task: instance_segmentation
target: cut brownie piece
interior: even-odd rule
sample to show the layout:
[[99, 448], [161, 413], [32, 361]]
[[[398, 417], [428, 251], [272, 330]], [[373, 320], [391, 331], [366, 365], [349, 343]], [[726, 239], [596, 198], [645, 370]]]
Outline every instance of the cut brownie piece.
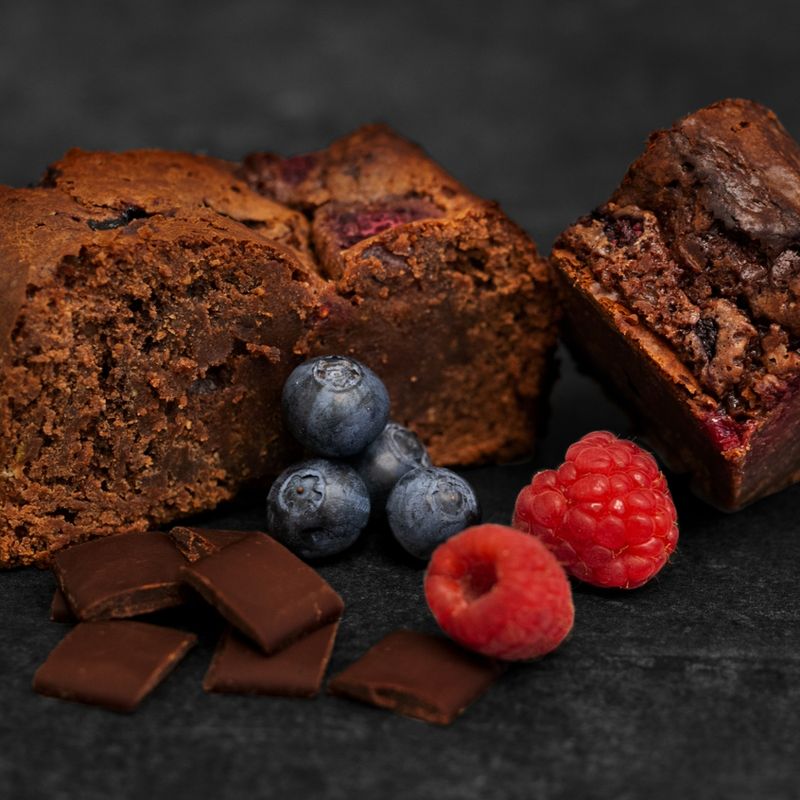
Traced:
[[39, 188], [0, 188], [0, 566], [46, 561], [56, 549], [92, 536], [147, 530], [230, 499], [242, 486], [268, 480], [294, 455], [280, 420], [280, 391], [287, 374], [306, 356], [335, 353], [353, 354], [374, 368], [392, 392], [393, 418], [420, 434], [439, 464], [467, 464], [530, 453], [555, 338], [555, 315], [548, 269], [529, 238], [495, 206], [470, 194], [414, 146], [383, 127], [367, 127], [310, 156], [287, 159], [256, 154], [241, 166], [203, 157], [149, 150], [118, 154], [72, 151], [50, 168]]
[[555, 314], [547, 268], [528, 236], [502, 213], [497, 205], [477, 198], [429, 159], [420, 149], [383, 126], [368, 126], [309, 156], [282, 159], [269, 154], [254, 154], [245, 160], [241, 174], [259, 191], [308, 215], [320, 271], [328, 280], [299, 348], [306, 355], [346, 353], [365, 361], [385, 381], [392, 399], [392, 418], [416, 431], [426, 443], [434, 462], [444, 465], [508, 459], [531, 452], [537, 421], [537, 406], [547, 388], [548, 365], [555, 339]]
[[[141, 153], [107, 163], [94, 154], [71, 153], [50, 175], [51, 188], [0, 189], [0, 480], [0, 566], [45, 560], [55, 550], [90, 536], [144, 530], [232, 497], [241, 486], [280, 469], [288, 454], [280, 419], [280, 387], [297, 360], [291, 353], [316, 302], [318, 278], [299, 250], [288, 247], [308, 227], [302, 216], [254, 194], [223, 165], [190, 156]], [[282, 243], [273, 225], [270, 241], [259, 233], [260, 218], [275, 219], [278, 212], [287, 220]], [[193, 197], [181, 183], [180, 175], [204, 178]], [[227, 206], [217, 195], [227, 187]]]
[[672, 468], [689, 472], [697, 492], [721, 508], [731, 511], [800, 479], [800, 437], [792, 434], [800, 424], [800, 315], [796, 312], [800, 289], [800, 148], [769, 110], [746, 100], [725, 100], [687, 116], [670, 129], [652, 134], [645, 154], [633, 164], [609, 202], [565, 231], [554, 246], [552, 258], [568, 318], [572, 341], [611, 382], [644, 423], [654, 445]]

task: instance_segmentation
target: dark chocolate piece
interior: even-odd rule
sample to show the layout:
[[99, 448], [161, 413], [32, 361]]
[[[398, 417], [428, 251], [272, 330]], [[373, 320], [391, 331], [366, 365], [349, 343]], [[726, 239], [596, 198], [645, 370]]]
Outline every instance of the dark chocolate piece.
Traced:
[[178, 570], [186, 563], [167, 534], [156, 532], [115, 535], [82, 544], [58, 552], [53, 559], [53, 571], [72, 612], [81, 620], [131, 617], [184, 603], [185, 596]]
[[176, 526], [169, 531], [169, 535], [185, 559], [192, 563], [216, 552], [230, 544], [240, 540], [251, 532], [244, 531], [205, 529]]
[[724, 100], [686, 116], [670, 129], [653, 133], [642, 156], [632, 164], [620, 186], [607, 203], [566, 230], [555, 244], [552, 255], [572, 346], [597, 369], [604, 384], [617, 392], [641, 422], [652, 444], [671, 468], [689, 473], [695, 492], [725, 510], [735, 510], [800, 479], [800, 377], [800, 316], [797, 312], [800, 290], [800, 148], [770, 110], [746, 100]]
[[351, 698], [431, 723], [448, 725], [486, 690], [503, 668], [500, 664], [463, 650], [445, 638], [399, 629], [387, 636], [332, 680], [328, 687], [331, 694]]
[[194, 634], [135, 621], [118, 621], [81, 622], [60, 642], [34, 676], [33, 687], [36, 692], [48, 696], [100, 706], [113, 711], [130, 712], [159, 684], [196, 642]]
[[313, 697], [318, 693], [332, 652], [339, 622], [333, 622], [311, 633], [270, 656], [266, 656], [230, 627], [223, 635], [203, 683], [204, 689], [209, 692], [307, 697]]
[[50, 617], [52, 621], [62, 623], [76, 622], [75, 617], [71, 610], [63, 593], [60, 588], [56, 588], [51, 602]]
[[255, 533], [181, 570], [182, 578], [192, 586], [234, 626], [259, 645], [267, 655], [275, 652], [297, 639], [339, 618], [344, 605], [338, 594], [311, 568], [272, 538], [263, 533]]

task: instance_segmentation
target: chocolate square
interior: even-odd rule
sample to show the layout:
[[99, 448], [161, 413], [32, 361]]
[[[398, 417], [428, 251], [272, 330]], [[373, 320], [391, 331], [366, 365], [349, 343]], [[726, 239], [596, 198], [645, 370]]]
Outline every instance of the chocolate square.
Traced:
[[329, 693], [357, 700], [428, 722], [443, 725], [449, 724], [483, 693], [503, 669], [502, 665], [466, 651], [444, 638], [405, 630], [398, 630], [388, 635], [330, 682]]
[[223, 635], [203, 683], [204, 689], [209, 692], [307, 697], [313, 697], [318, 693], [332, 652], [338, 626], [338, 621], [327, 625], [294, 642], [273, 655], [266, 656], [230, 627]]
[[265, 654], [273, 653], [297, 639], [339, 618], [343, 609], [343, 601], [320, 575], [267, 534], [255, 533], [181, 570], [182, 578], [193, 587], [233, 625], [262, 648]]
[[179, 570], [186, 562], [166, 534], [157, 532], [116, 535], [84, 543], [58, 552], [53, 559], [53, 571], [70, 608], [77, 618], [84, 621], [99, 619], [130, 617], [181, 604], [185, 600]]
[[176, 526], [170, 530], [168, 534], [177, 548], [188, 562], [192, 563], [216, 552], [230, 544], [240, 540], [252, 532], [244, 531], [205, 529]]
[[120, 712], [131, 712], [160, 683], [195, 643], [196, 638], [193, 634], [140, 622], [115, 620], [80, 623], [59, 643], [36, 673], [33, 682], [34, 691], [44, 695], [94, 705]]

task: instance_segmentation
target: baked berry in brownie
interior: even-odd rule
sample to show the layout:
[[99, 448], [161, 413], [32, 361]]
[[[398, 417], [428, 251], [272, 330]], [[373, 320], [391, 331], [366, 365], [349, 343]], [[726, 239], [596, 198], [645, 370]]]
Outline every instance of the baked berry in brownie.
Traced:
[[610, 201], [561, 234], [552, 256], [570, 324], [572, 341], [629, 401], [668, 463], [691, 474], [696, 490], [717, 505], [732, 510], [800, 479], [800, 437], [791, 435], [800, 422], [800, 315], [797, 304], [800, 291], [800, 148], [770, 111], [748, 100], [727, 100], [709, 106], [652, 135], [644, 154], [633, 164]]
[[472, 196], [409, 143], [384, 128], [366, 128], [314, 155], [286, 160], [255, 155], [242, 166], [208, 158], [153, 150], [116, 154], [72, 151], [48, 170], [39, 188], [0, 188], [0, 567], [45, 560], [53, 550], [92, 536], [144, 530], [214, 506], [250, 483], [265, 482], [288, 463], [290, 444], [281, 424], [280, 393], [285, 378], [305, 356], [350, 352], [373, 368], [387, 384], [393, 399], [392, 418], [420, 433], [438, 462], [465, 464], [529, 452], [555, 332], [550, 278], [530, 239], [494, 206]]

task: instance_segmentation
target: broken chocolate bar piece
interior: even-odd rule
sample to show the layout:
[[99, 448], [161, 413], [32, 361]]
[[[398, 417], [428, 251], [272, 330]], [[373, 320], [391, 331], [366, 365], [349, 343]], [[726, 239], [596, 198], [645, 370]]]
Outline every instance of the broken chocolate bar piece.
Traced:
[[179, 605], [184, 601], [185, 595], [178, 571], [186, 562], [175, 547], [167, 534], [156, 532], [117, 535], [81, 544], [59, 552], [53, 557], [53, 571], [70, 608], [77, 618], [84, 621], [100, 619], [129, 617]]
[[63, 593], [60, 588], [56, 588], [51, 602], [50, 617], [52, 621], [62, 623], [75, 622], [75, 618]]
[[43, 695], [95, 705], [114, 711], [131, 712], [160, 683], [195, 643], [196, 638], [193, 634], [136, 621], [92, 621], [79, 624], [59, 643], [36, 673], [33, 682], [34, 690]]
[[230, 544], [240, 540], [251, 532], [245, 531], [206, 529], [177, 526], [169, 530], [169, 535], [175, 545], [187, 561], [192, 563], [216, 552]]
[[264, 533], [253, 533], [192, 565], [181, 567], [182, 578], [193, 587], [233, 625], [262, 648], [265, 654], [269, 654], [339, 618], [343, 609], [343, 601], [320, 575], [276, 541]]
[[223, 635], [203, 683], [204, 689], [209, 692], [306, 697], [313, 697], [318, 693], [332, 652], [339, 622], [329, 624], [291, 644], [273, 655], [266, 656], [230, 627]]
[[445, 638], [399, 629], [387, 636], [332, 680], [328, 687], [331, 694], [351, 698], [431, 723], [448, 725], [483, 693], [504, 668], [501, 664], [463, 650]]
[[769, 109], [747, 100], [724, 100], [690, 114], [669, 129], [656, 132], [608, 202], [564, 231], [554, 246], [552, 260], [568, 322], [567, 331], [572, 345], [638, 417], [650, 441], [670, 467], [689, 474], [695, 492], [723, 510], [734, 510], [800, 480], [800, 313], [800, 147]]

